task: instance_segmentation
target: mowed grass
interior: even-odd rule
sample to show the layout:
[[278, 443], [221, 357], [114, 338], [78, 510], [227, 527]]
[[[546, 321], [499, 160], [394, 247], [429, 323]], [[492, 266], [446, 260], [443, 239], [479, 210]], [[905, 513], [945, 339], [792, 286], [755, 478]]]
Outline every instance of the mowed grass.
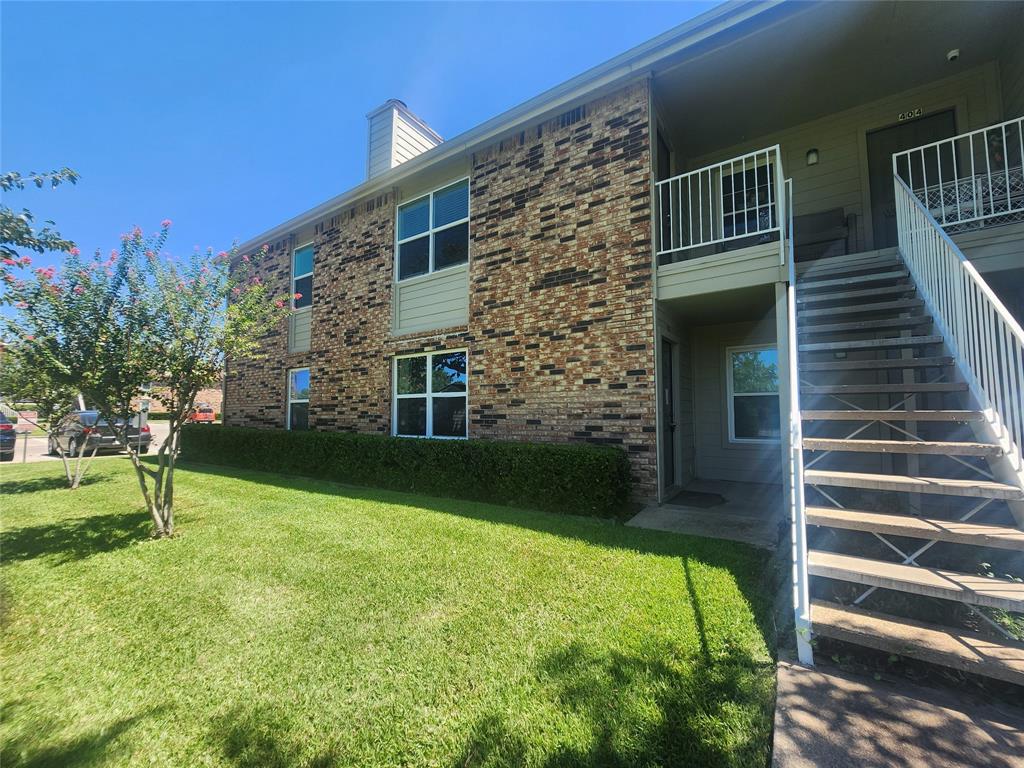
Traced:
[[763, 557], [742, 545], [632, 529], [611, 523], [480, 504], [353, 488], [274, 475], [195, 466], [178, 471], [178, 537], [152, 541], [134, 475], [125, 460], [94, 463], [86, 485], [74, 493], [60, 487], [59, 464], [0, 465], [3, 640], [0, 734], [4, 767], [112, 765], [203, 766], [646, 766], [764, 766], [768, 751], [775, 673], [762, 625], [768, 606], [760, 585]]

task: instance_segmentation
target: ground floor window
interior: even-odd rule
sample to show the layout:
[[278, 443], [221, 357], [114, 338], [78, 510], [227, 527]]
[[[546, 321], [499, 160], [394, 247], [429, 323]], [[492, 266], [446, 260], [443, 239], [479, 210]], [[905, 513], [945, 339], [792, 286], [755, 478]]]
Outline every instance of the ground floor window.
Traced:
[[467, 434], [467, 351], [460, 350], [396, 357], [394, 364], [393, 433], [399, 436], [450, 438], [465, 438]]
[[726, 354], [729, 423], [730, 441], [735, 442], [777, 442], [781, 437], [778, 374], [778, 354], [775, 346], [728, 347]]
[[308, 413], [310, 378], [309, 368], [298, 368], [289, 370], [288, 381], [288, 401], [287, 428], [291, 430], [307, 430], [309, 425], [308, 418]]

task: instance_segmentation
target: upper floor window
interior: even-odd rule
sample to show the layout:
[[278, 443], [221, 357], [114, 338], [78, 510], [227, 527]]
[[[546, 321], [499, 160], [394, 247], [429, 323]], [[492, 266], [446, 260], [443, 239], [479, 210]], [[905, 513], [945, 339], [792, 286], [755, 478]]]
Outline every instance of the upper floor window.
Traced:
[[778, 353], [774, 346], [757, 347], [731, 347], [726, 350], [729, 422], [730, 440], [734, 442], [778, 442], [781, 434], [778, 369]]
[[464, 180], [435, 191], [399, 207], [397, 221], [398, 280], [401, 280], [468, 262], [469, 240], [469, 180]]
[[292, 263], [292, 279], [293, 309], [300, 309], [312, 306], [312, 287], [314, 256], [314, 243], [309, 243], [293, 250]]

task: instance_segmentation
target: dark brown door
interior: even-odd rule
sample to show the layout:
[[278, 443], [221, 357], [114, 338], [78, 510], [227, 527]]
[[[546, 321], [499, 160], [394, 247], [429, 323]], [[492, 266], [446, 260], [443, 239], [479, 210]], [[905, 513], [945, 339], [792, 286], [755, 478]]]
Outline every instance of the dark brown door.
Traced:
[[672, 341], [662, 337], [660, 389], [662, 401], [662, 462], [663, 478], [662, 487], [667, 488], [675, 484], [676, 480], [675, 471], [675, 436], [674, 395], [674, 353]]
[[[956, 135], [955, 116], [954, 109], [944, 111], [867, 133], [867, 142], [874, 248], [879, 249], [897, 245], [897, 231], [893, 180], [892, 157], [894, 153], [924, 145]], [[941, 153], [933, 150], [914, 160], [914, 187], [920, 186], [921, 179], [938, 180], [940, 165], [945, 178], [951, 178], [952, 156], [950, 152]]]

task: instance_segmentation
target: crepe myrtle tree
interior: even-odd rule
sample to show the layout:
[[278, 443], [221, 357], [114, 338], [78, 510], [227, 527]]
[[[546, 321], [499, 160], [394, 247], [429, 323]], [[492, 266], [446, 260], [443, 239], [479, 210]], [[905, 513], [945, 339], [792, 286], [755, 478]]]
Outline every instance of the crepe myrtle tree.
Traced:
[[[98, 252], [89, 260], [71, 248], [61, 268], [38, 268], [25, 280], [13, 273], [24, 266], [23, 259], [2, 259], [4, 284], [16, 311], [10, 328], [31, 351], [37, 364], [57, 381], [76, 387], [91, 406], [97, 410], [129, 454], [157, 537], [174, 533], [174, 468], [180, 444], [181, 428], [193, 408], [198, 392], [220, 379], [226, 359], [257, 358], [261, 339], [281, 321], [289, 310], [291, 296], [275, 296], [253, 271], [267, 252], [266, 245], [254, 255], [196, 250], [187, 258], [173, 258], [163, 251], [171, 223], [164, 219], [160, 231], [147, 237], [138, 226], [121, 237], [121, 245], [105, 258]], [[169, 412], [169, 431], [153, 462], [144, 462], [128, 435], [134, 403], [151, 380], [161, 384], [157, 397]]]

